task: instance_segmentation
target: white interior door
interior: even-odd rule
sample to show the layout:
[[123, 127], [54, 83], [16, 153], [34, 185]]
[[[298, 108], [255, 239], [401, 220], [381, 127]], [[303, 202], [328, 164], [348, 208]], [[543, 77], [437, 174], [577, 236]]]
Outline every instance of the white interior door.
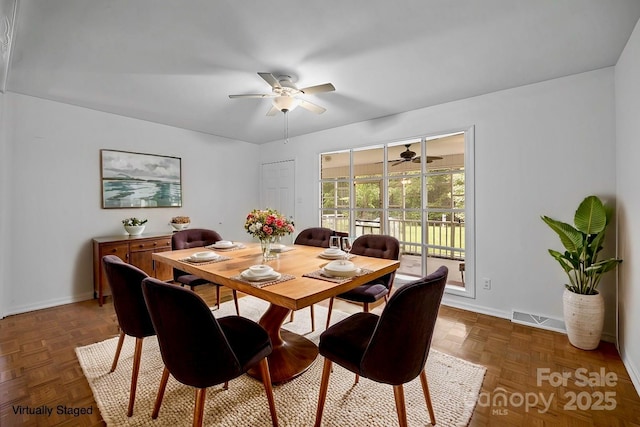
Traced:
[[261, 207], [276, 209], [282, 214], [287, 217], [295, 218], [295, 199], [294, 195], [295, 181], [295, 161], [293, 160], [279, 162], [262, 164], [261, 185]]

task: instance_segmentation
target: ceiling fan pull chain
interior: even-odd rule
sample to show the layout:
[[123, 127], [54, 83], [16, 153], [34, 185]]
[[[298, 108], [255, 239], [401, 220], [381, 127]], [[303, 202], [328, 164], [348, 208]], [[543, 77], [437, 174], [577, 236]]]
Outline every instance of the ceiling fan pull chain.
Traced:
[[284, 143], [286, 144], [289, 142], [288, 129], [288, 116], [287, 111], [284, 111], [284, 131], [285, 139]]

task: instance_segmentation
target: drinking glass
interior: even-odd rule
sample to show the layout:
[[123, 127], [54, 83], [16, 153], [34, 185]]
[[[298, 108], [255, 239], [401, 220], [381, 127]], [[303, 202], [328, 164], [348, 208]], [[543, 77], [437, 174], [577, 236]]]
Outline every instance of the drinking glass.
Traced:
[[334, 249], [340, 249], [340, 237], [338, 236], [332, 236], [331, 235], [330, 240], [329, 248]]
[[342, 237], [342, 249], [345, 253], [343, 260], [344, 261], [346, 261], [352, 248], [352, 242], [353, 242], [352, 238], [348, 237]]

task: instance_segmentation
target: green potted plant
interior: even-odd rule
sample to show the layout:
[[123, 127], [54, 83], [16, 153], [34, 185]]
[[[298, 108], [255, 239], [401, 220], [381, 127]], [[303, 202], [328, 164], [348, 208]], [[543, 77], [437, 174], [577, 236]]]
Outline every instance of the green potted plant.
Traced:
[[134, 217], [130, 217], [132, 218], [127, 218], [122, 220], [125, 229], [129, 235], [134, 236], [140, 235], [144, 231], [145, 225], [148, 220], [146, 219], [141, 219]]
[[591, 195], [585, 198], [578, 207], [574, 216], [574, 226], [545, 216], [540, 217], [551, 229], [557, 233], [565, 249], [564, 253], [552, 249], [548, 250], [551, 256], [557, 260], [567, 275], [569, 280], [563, 295], [563, 309], [567, 334], [572, 345], [585, 350], [595, 349], [599, 344], [604, 321], [604, 300], [597, 289], [604, 274], [616, 268], [622, 260], [615, 258], [599, 260], [599, 254], [602, 249], [606, 230], [613, 214], [613, 209], [607, 206], [596, 196]]

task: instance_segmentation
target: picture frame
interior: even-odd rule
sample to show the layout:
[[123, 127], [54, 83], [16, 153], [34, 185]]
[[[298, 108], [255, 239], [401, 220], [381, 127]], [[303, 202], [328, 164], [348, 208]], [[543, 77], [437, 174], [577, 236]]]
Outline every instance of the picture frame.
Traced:
[[102, 209], [182, 207], [182, 198], [181, 158], [151, 154], [131, 152], [107, 149], [100, 149]]

